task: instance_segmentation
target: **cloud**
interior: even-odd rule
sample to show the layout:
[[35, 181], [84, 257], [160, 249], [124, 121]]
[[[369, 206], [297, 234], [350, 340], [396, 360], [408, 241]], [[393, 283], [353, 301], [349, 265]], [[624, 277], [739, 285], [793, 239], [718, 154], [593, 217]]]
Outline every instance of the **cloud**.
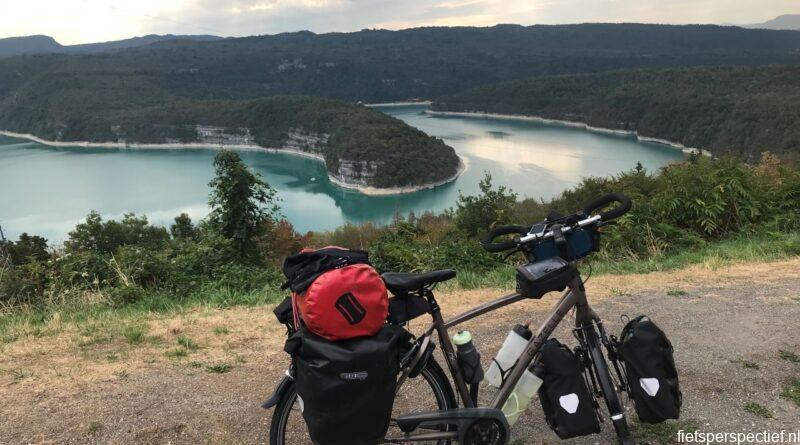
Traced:
[[52, 35], [64, 44], [117, 39], [150, 33], [213, 34], [228, 36], [245, 36], [303, 30], [318, 32], [349, 31], [375, 27], [398, 28], [432, 25], [492, 25], [497, 23], [546, 24], [592, 22], [701, 23], [754, 23], [764, 21], [780, 14], [800, 12], [797, 0], [764, 0], [757, 2], [746, 2], [739, 0], [233, 0], [227, 1], [209, 0], [0, 0], [0, 37], [18, 35], [43, 34]]

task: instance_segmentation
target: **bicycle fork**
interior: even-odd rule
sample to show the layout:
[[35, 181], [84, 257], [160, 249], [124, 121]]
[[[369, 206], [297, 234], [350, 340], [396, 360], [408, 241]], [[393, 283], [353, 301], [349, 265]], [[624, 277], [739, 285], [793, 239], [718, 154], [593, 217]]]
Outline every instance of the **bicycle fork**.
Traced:
[[[619, 394], [609, 371], [606, 359], [603, 353], [603, 345], [609, 352], [609, 357], [617, 373], [621, 376], [615, 354], [610, 347], [603, 328], [601, 321], [594, 321], [590, 324], [586, 324], [576, 329], [578, 339], [581, 346], [588, 354], [585, 358], [590, 362], [589, 373], [595, 390], [595, 376], [600, 386], [600, 390], [609, 412], [610, 419], [621, 444], [633, 443], [630, 434], [625, 414], [625, 410], [619, 398]], [[621, 380], [621, 387], [625, 381]]]

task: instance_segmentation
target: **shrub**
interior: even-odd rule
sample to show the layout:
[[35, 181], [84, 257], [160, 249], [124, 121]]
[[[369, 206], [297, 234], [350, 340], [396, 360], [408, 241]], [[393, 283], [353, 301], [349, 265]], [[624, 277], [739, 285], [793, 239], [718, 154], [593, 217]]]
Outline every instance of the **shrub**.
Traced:
[[513, 216], [513, 209], [516, 202], [517, 195], [504, 187], [493, 188], [491, 175], [487, 172], [479, 185], [481, 193], [477, 196], [466, 196], [459, 194], [455, 216], [455, 227], [469, 236], [481, 236], [496, 225], [510, 224]]

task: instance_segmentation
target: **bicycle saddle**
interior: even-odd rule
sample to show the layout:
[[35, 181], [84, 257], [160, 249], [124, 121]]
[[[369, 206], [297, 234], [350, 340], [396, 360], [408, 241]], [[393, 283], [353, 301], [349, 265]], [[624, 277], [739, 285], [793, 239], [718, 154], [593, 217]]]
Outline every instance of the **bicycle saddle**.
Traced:
[[392, 293], [396, 295], [418, 290], [432, 284], [449, 280], [456, 276], [456, 271], [449, 269], [445, 269], [422, 273], [404, 273], [388, 272], [381, 275], [387, 287]]

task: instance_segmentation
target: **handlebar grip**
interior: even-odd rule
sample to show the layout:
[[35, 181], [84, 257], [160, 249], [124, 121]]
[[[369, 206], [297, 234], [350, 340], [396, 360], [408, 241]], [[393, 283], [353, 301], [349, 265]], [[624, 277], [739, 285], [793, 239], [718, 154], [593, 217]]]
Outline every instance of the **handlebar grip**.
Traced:
[[583, 210], [585, 214], [589, 215], [596, 210], [605, 207], [609, 204], [616, 202], [620, 205], [609, 211], [599, 213], [599, 215], [603, 221], [609, 221], [620, 217], [626, 213], [631, 209], [632, 203], [630, 199], [625, 195], [621, 193], [612, 193], [598, 198], [587, 204]]
[[528, 228], [521, 226], [502, 226], [491, 230], [486, 236], [482, 244], [485, 250], [495, 253], [509, 250], [517, 246], [517, 241], [511, 240], [498, 243], [493, 243], [492, 241], [499, 236], [511, 234], [515, 234], [524, 235], [528, 233]]

